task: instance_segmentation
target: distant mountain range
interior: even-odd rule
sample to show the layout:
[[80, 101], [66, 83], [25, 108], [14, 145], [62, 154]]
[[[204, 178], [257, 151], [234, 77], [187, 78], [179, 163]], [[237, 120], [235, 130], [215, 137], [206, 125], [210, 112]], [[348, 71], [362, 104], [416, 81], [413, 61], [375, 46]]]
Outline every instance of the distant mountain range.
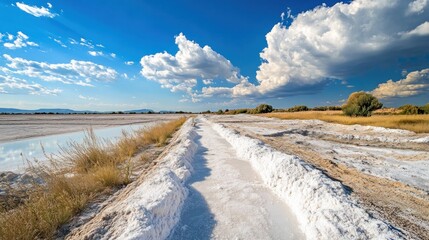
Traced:
[[137, 110], [133, 110], [123, 111], [125, 113], [132, 113], [130, 112], [137, 113], [142, 113], [155, 112], [151, 109], [141, 109]]
[[114, 112], [119, 113], [119, 112], [126, 113], [143, 113], [154, 112], [153, 110], [149, 109], [130, 110], [126, 111], [98, 111], [82, 110], [62, 109], [45, 109], [27, 110], [12, 108], [0, 108], [0, 113], [15, 114], [29, 114], [46, 113], [67, 114], [72, 114], [93, 113], [110, 113]]

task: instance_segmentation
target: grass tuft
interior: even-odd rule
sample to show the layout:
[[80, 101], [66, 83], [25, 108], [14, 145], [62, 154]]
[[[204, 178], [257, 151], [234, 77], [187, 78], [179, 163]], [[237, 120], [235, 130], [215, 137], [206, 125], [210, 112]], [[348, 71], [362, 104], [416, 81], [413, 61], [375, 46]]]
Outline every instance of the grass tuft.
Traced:
[[159, 146], [165, 145], [167, 141], [176, 130], [185, 122], [187, 118], [183, 117], [176, 120], [165, 123], [160, 124], [148, 130], [145, 130], [140, 133], [142, 140], [144, 144], [156, 144]]

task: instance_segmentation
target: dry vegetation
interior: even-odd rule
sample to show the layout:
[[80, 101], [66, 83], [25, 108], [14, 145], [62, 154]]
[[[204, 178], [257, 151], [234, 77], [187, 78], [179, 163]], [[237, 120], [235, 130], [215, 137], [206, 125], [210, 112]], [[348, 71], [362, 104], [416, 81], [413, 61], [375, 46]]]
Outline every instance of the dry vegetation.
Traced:
[[273, 117], [283, 119], [317, 119], [328, 122], [335, 123], [350, 125], [356, 124], [374, 126], [398, 129], [401, 129], [413, 131], [417, 133], [429, 133], [429, 115], [379, 115], [375, 114], [369, 117], [352, 117], [346, 116], [340, 111], [306, 111], [304, 112], [283, 112], [263, 114], [262, 116], [269, 117]]
[[79, 212], [93, 199], [103, 193], [108, 193], [117, 188], [130, 182], [130, 175], [133, 169], [131, 161], [132, 156], [153, 144], [164, 145], [174, 132], [187, 120], [183, 118], [160, 124], [150, 129], [139, 131], [134, 134], [128, 134], [124, 133], [122, 138], [115, 144], [97, 139], [92, 131], [88, 131], [83, 143], [70, 143], [69, 147], [63, 150], [59, 156], [50, 159], [50, 164], [29, 167], [32, 172], [44, 180], [44, 184], [35, 184], [31, 190], [27, 190], [24, 199], [20, 199], [19, 204], [10, 205], [0, 212], [0, 239], [49, 239], [53, 238], [57, 228], [68, 221]]

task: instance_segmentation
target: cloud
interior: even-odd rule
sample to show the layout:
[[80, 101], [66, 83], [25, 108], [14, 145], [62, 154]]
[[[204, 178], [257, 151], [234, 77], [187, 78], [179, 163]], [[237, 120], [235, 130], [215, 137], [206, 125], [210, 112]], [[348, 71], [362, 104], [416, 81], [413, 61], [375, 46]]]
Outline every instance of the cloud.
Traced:
[[77, 96], [81, 99], [89, 101], [96, 101], [99, 99], [92, 97], [88, 97], [81, 95]]
[[56, 95], [62, 92], [62, 90], [57, 88], [55, 89], [49, 89], [37, 83], [28, 83], [26, 80], [11, 76], [7, 76], [3, 75], [0, 74], [0, 94], [20, 94], [43, 95]]
[[[89, 48], [92, 53], [90, 53], [91, 55], [96, 56], [101, 56], [105, 54], [95, 54], [96, 50], [95, 52], [94, 49], [101, 48], [105, 48], [105, 46], [101, 44], [94, 44], [93, 41], [89, 40], [85, 38], [82, 37], [78, 40], [74, 40], [76, 39], [70, 38], [68, 39], [70, 44], [74, 45], [78, 45], [83, 46]], [[112, 53], [111, 52], [110, 56], [114, 58], [116, 57], [116, 54]], [[103, 53], [100, 51], [98, 51], [98, 53]], [[112, 56], [114, 55], [115, 57]]]
[[201, 81], [225, 80], [231, 83], [239, 83], [247, 78], [239, 75], [239, 69], [231, 64], [231, 62], [208, 46], [201, 47], [200, 45], [187, 39], [184, 34], [181, 33], [175, 37], [175, 42], [179, 49], [174, 56], [166, 52], [149, 55], [142, 57], [140, 63], [142, 67], [141, 74], [146, 78], [160, 83], [163, 88], [169, 88], [172, 92], [181, 91], [187, 92], [192, 97], [194, 101], [198, 101], [194, 92], [194, 87]]
[[82, 61], [72, 60], [68, 63], [48, 64], [50, 63], [28, 60], [21, 58], [14, 58], [4, 53], [3, 56], [8, 62], [5, 67], [0, 70], [10, 75], [10, 74], [15, 74], [40, 79], [46, 81], [56, 81], [68, 84], [74, 84], [84, 86], [92, 86], [92, 81], [107, 82], [113, 81], [118, 78], [119, 74], [114, 69], [88, 61]]
[[379, 98], [407, 97], [418, 95], [429, 92], [429, 69], [424, 69], [420, 71], [409, 72], [405, 78], [395, 82], [393, 80], [389, 80], [385, 83], [379, 84], [377, 88], [372, 91], [373, 95]]
[[3, 46], [9, 49], [16, 49], [25, 47], [30, 46], [36, 47], [38, 44], [34, 42], [30, 41], [28, 41], [29, 37], [25, 34], [20, 31], [18, 31], [16, 36], [12, 35], [13, 34], [8, 34], [7, 42], [4, 43]]
[[66, 45], [59, 39], [54, 38], [50, 37], [49, 38], [51, 39], [55, 42], [59, 44], [61, 46], [65, 48], [67, 48], [67, 45]]
[[52, 6], [49, 2], [48, 4], [48, 8], [43, 7], [31, 6], [28, 5], [24, 3], [16, 2], [16, 6], [23, 11], [36, 17], [44, 17], [53, 18], [59, 14], [50, 13], [50, 8], [52, 8]]
[[209, 85], [213, 84], [213, 80], [211, 79], [204, 79], [203, 82], [205, 85]]
[[429, 36], [429, 22], [427, 21], [418, 26], [414, 29], [404, 34], [402, 35], [406, 37], [421, 36]]
[[[89, 40], [83, 39], [85, 38], [80, 38], [80, 43], [78, 43], [82, 46], [85, 46], [91, 49], [95, 48], [94, 47], [94, 44]], [[74, 39], [72, 40], [75, 42], [77, 42]], [[74, 44], [76, 43], [71, 43]]]
[[316, 92], [325, 87], [327, 83], [335, 79], [342, 80], [354, 76], [363, 69], [378, 65], [382, 62], [386, 64], [395, 63], [399, 59], [427, 56], [429, 52], [429, 26], [427, 14], [429, 10], [428, 0], [403, 1], [399, 0], [356, 0], [349, 3], [338, 3], [331, 7], [323, 5], [291, 17], [293, 21], [290, 26], [286, 26], [281, 23], [276, 24], [266, 36], [267, 46], [260, 54], [262, 61], [256, 76], [258, 82], [254, 84], [244, 81], [229, 89], [221, 88], [217, 89], [207, 88], [203, 91], [212, 94], [219, 93], [224, 94], [228, 91], [234, 96], [251, 95], [257, 97], [278, 97]]
[[127, 65], [133, 65], [135, 63], [132, 61], [128, 61], [124, 63]]
[[415, 0], [408, 4], [407, 13], [407, 14], [411, 14], [415, 13], [419, 14], [423, 13], [425, 9], [428, 4], [428, 0]]
[[110, 55], [112, 58], [116, 58], [116, 54], [115, 53], [111, 53]]
[[101, 51], [88, 51], [88, 53], [92, 56], [102, 56], [105, 54]]
[[72, 38], [69, 38], [69, 40], [70, 44], [74, 45], [78, 45], [79, 43], [79, 42]]

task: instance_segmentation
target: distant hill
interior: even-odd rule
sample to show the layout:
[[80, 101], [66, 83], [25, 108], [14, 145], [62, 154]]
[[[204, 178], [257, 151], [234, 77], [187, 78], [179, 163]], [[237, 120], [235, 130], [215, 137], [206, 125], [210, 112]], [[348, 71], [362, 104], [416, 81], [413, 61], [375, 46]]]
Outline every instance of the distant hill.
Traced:
[[87, 113], [98, 113], [95, 111], [84, 110], [82, 111], [78, 111], [70, 109], [44, 109], [28, 110], [12, 108], [0, 108], [0, 113], [17, 114], [26, 114], [45, 113], [49, 113], [68, 114]]
[[[49, 108], [44, 109], [28, 110], [12, 108], [0, 108], [0, 113], [13, 114], [32, 114], [45, 113], [66, 114], [73, 114], [94, 113], [111, 113], [115, 111], [102, 111], [104, 112], [85, 110], [81, 110], [63, 109], [59, 108], [47, 109]], [[127, 113], [142, 113], [155, 112], [151, 109], [137, 109], [139, 110], [134, 110], [122, 111], [120, 112]]]
[[24, 110], [12, 108], [0, 108], [0, 113], [29, 113], [30, 110]]
[[33, 111], [36, 113], [48, 113], [50, 112], [62, 114], [82, 113], [98, 113], [97, 111], [93, 111], [85, 110], [80, 111], [69, 109], [38, 109]]
[[132, 110], [124, 111], [124, 113], [142, 113], [155, 112], [151, 109], [140, 109], [138, 110]]

